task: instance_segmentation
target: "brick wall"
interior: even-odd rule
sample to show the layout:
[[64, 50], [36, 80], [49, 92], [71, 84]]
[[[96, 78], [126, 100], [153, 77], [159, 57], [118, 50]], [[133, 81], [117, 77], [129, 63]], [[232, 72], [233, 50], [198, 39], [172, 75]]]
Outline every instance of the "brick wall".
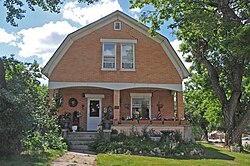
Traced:
[[[113, 22], [107, 25], [75, 41], [55, 68], [50, 78], [50, 81], [75, 82], [116, 82], [139, 83], [155, 83], [162, 84], [181, 83], [181, 79], [176, 69], [160, 45], [148, 37], [122, 22], [122, 31], [113, 31]], [[101, 71], [102, 63], [102, 43], [100, 42], [100, 38], [113, 39], [117, 38], [124, 39], [137, 39], [137, 44], [135, 44], [135, 61], [136, 71], [120, 71], [120, 44], [117, 42], [117, 57], [116, 61], [117, 71]]]

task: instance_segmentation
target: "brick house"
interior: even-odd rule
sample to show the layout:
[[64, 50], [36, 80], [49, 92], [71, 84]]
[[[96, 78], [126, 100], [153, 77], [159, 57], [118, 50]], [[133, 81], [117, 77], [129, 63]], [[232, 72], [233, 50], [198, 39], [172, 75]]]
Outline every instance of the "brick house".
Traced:
[[63, 97], [64, 102], [60, 108], [58, 114], [62, 114], [65, 112], [78, 112], [81, 130], [84, 131], [92, 131], [97, 130], [97, 125], [101, 123], [104, 110], [110, 106], [113, 108], [113, 128], [127, 130], [133, 124], [139, 128], [146, 125], [150, 128], [154, 128], [159, 130], [174, 129], [181, 131], [184, 137], [189, 127], [188, 122], [184, 120], [183, 98], [182, 87], [182, 80], [188, 76], [188, 72], [167, 39], [161, 35], [157, 37], [151, 37], [146, 26], [138, 22], [120, 11], [116, 11], [68, 35], [56, 51], [44, 68], [43, 72], [49, 79], [49, 90], [50, 96], [59, 92]]

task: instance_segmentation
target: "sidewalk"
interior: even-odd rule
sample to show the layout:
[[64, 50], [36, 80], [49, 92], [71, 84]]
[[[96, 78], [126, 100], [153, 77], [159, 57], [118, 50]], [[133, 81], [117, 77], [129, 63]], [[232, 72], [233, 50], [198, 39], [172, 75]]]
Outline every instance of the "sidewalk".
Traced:
[[83, 153], [71, 152], [66, 152], [63, 156], [58, 158], [52, 162], [51, 166], [83, 166], [96, 166], [96, 155]]

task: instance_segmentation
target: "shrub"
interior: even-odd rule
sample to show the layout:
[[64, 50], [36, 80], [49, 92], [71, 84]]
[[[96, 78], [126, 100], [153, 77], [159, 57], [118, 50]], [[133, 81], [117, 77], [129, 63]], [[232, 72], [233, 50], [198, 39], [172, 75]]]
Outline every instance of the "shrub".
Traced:
[[[123, 131], [119, 133], [116, 137], [111, 137], [111, 140], [107, 140], [104, 136], [104, 132], [100, 131], [96, 141], [90, 145], [94, 149], [99, 153], [106, 153], [125, 154], [146, 155], [163, 157], [172, 156], [177, 154], [190, 156], [191, 155], [200, 155], [203, 151], [201, 146], [197, 144], [193, 143], [183, 143], [179, 133], [175, 131], [167, 131], [163, 132], [164, 134], [157, 133], [153, 130], [146, 131], [148, 130], [143, 128], [142, 132], [138, 132], [133, 126], [128, 136]], [[150, 136], [161, 136], [161, 141], [155, 141], [151, 140]]]

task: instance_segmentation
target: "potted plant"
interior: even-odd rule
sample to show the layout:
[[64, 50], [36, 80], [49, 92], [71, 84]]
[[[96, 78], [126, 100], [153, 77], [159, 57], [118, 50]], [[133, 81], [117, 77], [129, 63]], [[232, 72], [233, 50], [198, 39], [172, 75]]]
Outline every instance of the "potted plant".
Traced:
[[76, 122], [72, 122], [72, 131], [75, 132], [77, 131], [79, 122], [75, 121]]
[[69, 112], [64, 112], [64, 114], [60, 115], [58, 118], [59, 125], [60, 125], [62, 129], [69, 129], [69, 125], [71, 121], [71, 117], [70, 119], [71, 113]]
[[108, 106], [107, 109], [105, 106], [104, 111], [102, 123], [102, 129], [105, 130], [110, 130], [111, 128], [112, 121], [113, 117], [113, 108], [112, 106]]

